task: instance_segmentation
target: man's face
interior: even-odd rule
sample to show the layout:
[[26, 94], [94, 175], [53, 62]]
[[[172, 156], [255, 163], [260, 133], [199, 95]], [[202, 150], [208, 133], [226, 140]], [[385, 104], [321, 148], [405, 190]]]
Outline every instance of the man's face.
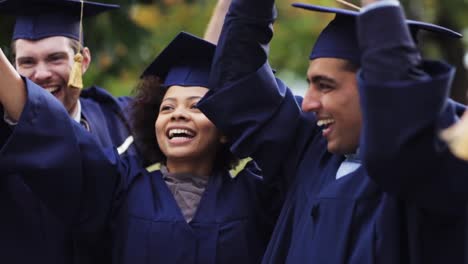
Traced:
[[80, 93], [80, 89], [68, 88], [67, 85], [72, 65], [73, 65], [74, 52], [70, 44], [70, 39], [62, 36], [55, 36], [33, 41], [21, 39], [16, 40], [15, 45], [16, 54], [15, 61], [15, 65], [18, 72], [22, 75], [30, 79], [50, 92], [63, 104], [69, 113], [74, 113]]
[[303, 111], [308, 112], [314, 112], [317, 117], [317, 125], [321, 126], [323, 130], [323, 136], [327, 139], [328, 143], [327, 147], [329, 152], [339, 154], [346, 154], [355, 152], [359, 144], [359, 140], [361, 127], [361, 114], [356, 77], [356, 71], [352, 68], [348, 62], [342, 59], [328, 58], [320, 58], [310, 61], [307, 73], [307, 78], [309, 85], [302, 104]]

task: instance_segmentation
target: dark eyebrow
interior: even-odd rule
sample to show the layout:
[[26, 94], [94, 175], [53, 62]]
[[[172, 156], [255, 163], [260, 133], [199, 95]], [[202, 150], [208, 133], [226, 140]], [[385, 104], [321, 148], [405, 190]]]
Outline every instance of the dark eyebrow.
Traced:
[[19, 61], [30, 60], [35, 58], [31, 56], [23, 56], [21, 57], [17, 57], [16, 60]]
[[327, 82], [327, 83], [335, 85], [336, 83], [337, 82], [333, 79], [329, 77], [322, 75], [318, 75], [313, 77], [312, 78], [311, 82], [316, 83], [323, 81]]
[[53, 52], [55, 53], [48, 54], [47, 57], [48, 58], [56, 56], [67, 56], [67, 53], [65, 52]]
[[203, 97], [201, 96], [191, 96], [186, 99], [188, 100], [193, 100], [200, 99]]
[[[203, 97], [201, 96], [189, 96], [191, 97], [187, 97], [186, 100], [193, 100], [200, 99]], [[163, 102], [167, 100], [170, 101], [177, 101], [176, 98], [172, 97], [168, 97], [164, 99]]]
[[[56, 52], [54, 53], [49, 54], [48, 53], [47, 58], [50, 58], [56, 56], [65, 56], [68, 54], [65, 52]], [[32, 56], [23, 56], [21, 57], [17, 57], [16, 60], [19, 61], [30, 60], [34, 60], [36, 59]]]

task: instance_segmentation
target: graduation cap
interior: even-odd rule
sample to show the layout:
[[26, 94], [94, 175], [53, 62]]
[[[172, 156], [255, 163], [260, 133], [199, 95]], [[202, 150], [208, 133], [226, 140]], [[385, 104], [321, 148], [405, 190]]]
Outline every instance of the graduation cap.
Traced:
[[[83, 35], [82, 30], [82, 21], [84, 17], [90, 17], [109, 10], [119, 8], [118, 5], [105, 4], [101, 3], [81, 0], [5, 0], [0, 2], [0, 13], [12, 15], [16, 16], [16, 20], [12, 38], [12, 40], [22, 39], [33, 40], [38, 40], [49, 37], [56, 36], [62, 36], [77, 40], [82, 45], [82, 39]], [[68, 86], [73, 88], [82, 89], [83, 87], [81, 66], [83, 59], [81, 52], [82, 46], [74, 57], [74, 63], [69, 77]]]
[[[357, 11], [331, 7], [326, 7], [302, 3], [293, 3], [292, 5], [295, 7], [318, 12], [335, 14], [335, 18], [326, 26], [317, 39], [313, 48], [309, 56], [311, 60], [316, 58], [325, 57], [339, 58], [347, 60], [358, 66], [360, 65], [360, 49], [358, 45], [356, 29], [356, 18], [360, 13]], [[419, 30], [425, 30], [450, 37], [461, 38], [462, 35], [454, 31], [441, 26], [436, 25], [419, 21], [410, 20], [406, 20], [414, 40], [417, 40], [416, 36]]]
[[0, 13], [7, 15], [16, 16], [16, 20], [12, 40], [20, 39], [37, 40], [48, 37], [55, 36], [65, 36], [77, 40], [81, 40], [80, 36], [81, 18], [91, 17], [106, 11], [119, 8], [118, 5], [100, 3], [96, 2], [76, 0], [5, 0], [0, 2]]
[[183, 86], [200, 86], [208, 88], [210, 69], [216, 46], [207, 41], [185, 32], [180, 32], [145, 70], [141, 76], [142, 77], [153, 75], [161, 78], [163, 86], [167, 88], [174, 85]]

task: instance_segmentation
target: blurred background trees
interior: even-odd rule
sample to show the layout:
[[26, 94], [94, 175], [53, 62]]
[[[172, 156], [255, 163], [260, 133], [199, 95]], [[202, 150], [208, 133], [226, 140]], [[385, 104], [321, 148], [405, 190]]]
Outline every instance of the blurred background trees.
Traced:
[[[95, 84], [104, 87], [116, 95], [125, 95], [130, 94], [143, 70], [179, 31], [186, 31], [202, 37], [217, 0], [98, 0], [101, 2], [121, 4], [121, 9], [85, 21], [85, 43], [92, 50], [93, 61], [89, 70], [84, 77], [87, 85]], [[308, 54], [316, 37], [320, 31], [331, 19], [333, 15], [313, 13], [291, 7], [291, 3], [298, 2], [340, 7], [336, 0], [277, 0], [279, 16], [275, 26], [275, 35], [271, 48], [271, 65], [278, 70], [278, 75], [288, 83], [298, 94], [302, 94], [306, 87], [305, 76]], [[462, 0], [439, 1], [435, 0], [400, 0], [406, 9], [408, 18], [440, 24], [463, 33], [468, 27], [468, 1]], [[425, 57], [444, 60], [457, 66], [457, 74], [451, 95], [457, 100], [465, 103], [468, 80], [465, 64], [465, 54], [468, 36], [464, 40], [442, 39], [428, 33], [420, 36]], [[0, 26], [3, 30], [0, 36], [0, 46], [8, 53], [13, 22], [12, 18], [4, 16], [0, 20]], [[358, 5], [360, 1], [350, 0], [351, 3]]]

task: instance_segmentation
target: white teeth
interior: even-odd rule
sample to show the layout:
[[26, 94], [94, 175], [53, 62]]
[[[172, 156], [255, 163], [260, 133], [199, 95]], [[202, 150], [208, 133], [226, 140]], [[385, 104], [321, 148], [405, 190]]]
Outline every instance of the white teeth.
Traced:
[[322, 120], [318, 120], [317, 122], [317, 126], [319, 126], [319, 127], [327, 125], [335, 122], [334, 119], [324, 119]]
[[51, 93], [55, 92], [59, 90], [59, 87], [46, 87], [45, 90]]
[[194, 133], [186, 129], [170, 129], [168, 134], [170, 138], [174, 137], [176, 133], [177, 134], [184, 134], [190, 137], [193, 137], [194, 135]]

